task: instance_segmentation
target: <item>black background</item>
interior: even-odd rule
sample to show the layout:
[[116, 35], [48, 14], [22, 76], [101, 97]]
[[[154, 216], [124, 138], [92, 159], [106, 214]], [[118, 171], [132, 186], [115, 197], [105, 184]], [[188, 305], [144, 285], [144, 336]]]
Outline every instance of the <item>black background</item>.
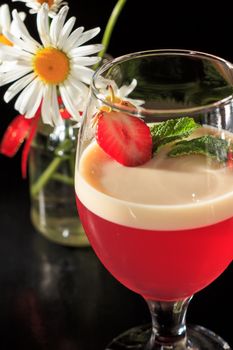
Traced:
[[[69, 251], [46, 242], [43, 238], [37, 237], [30, 223], [29, 210], [28, 180], [22, 180], [20, 172], [20, 153], [12, 159], [8, 159], [0, 155], [0, 232], [0, 257], [1, 261], [0, 274], [5, 279], [0, 282], [1, 286], [0, 295], [0, 307], [3, 313], [0, 312], [1, 339], [13, 333], [18, 329], [20, 321], [15, 318], [14, 306], [11, 302], [16, 295], [20, 300], [20, 293], [26, 293], [24, 285], [30, 285], [29, 294], [37, 288], [35, 275], [31, 276], [38, 257], [34, 255], [36, 246], [40, 246], [43, 253], [52, 260], [54, 268], [62, 271], [61, 276], [65, 270], [59, 265], [61, 261], [69, 264], [66, 276], [61, 277], [64, 292], [69, 287], [73, 293], [73, 279], [67, 282], [76, 261], [81, 261], [85, 269], [85, 259], [90, 259], [98, 267], [99, 275], [106, 284], [104, 292], [108, 297], [99, 299], [96, 311], [100, 315], [93, 313], [94, 320], [87, 325], [84, 334], [90, 344], [95, 344], [94, 340], [90, 341], [88, 332], [92, 333], [91, 337], [98, 337], [96, 350], [101, 349], [105, 341], [130, 326], [148, 320], [148, 314], [145, 310], [145, 306], [141, 299], [121, 286], [107, 274], [93, 257], [88, 257], [91, 253], [83, 252], [81, 256], [73, 250]], [[178, 48], [198, 50], [214, 54], [233, 61], [232, 39], [233, 27], [232, 13], [227, 1], [222, 1], [215, 5], [211, 2], [207, 2], [189, 1], [181, 4], [181, 1], [128, 0], [115, 28], [108, 51], [113, 57], [132, 52], [150, 49], [169, 48]], [[188, 319], [192, 322], [204, 325], [219, 333], [233, 344], [232, 309], [232, 266], [225, 273], [203, 291], [196, 295], [190, 307]], [[87, 30], [100, 25], [103, 30], [116, 0], [70, 0], [70, 15], [75, 15], [77, 19], [76, 26], [84, 26]], [[42, 304], [45, 309], [47, 330], [57, 343], [55, 332], [62, 332], [62, 328], [68, 318], [73, 325], [72, 332], [80, 320], [75, 317], [81, 317], [73, 294], [69, 302], [61, 304], [60, 308], [56, 309], [55, 300], [52, 295]], [[5, 104], [2, 100], [0, 104], [0, 138], [11, 119], [17, 114], [13, 107], [14, 103]], [[18, 342], [26, 349], [48, 349], [35, 343], [27, 343], [23, 335], [19, 335], [21, 328], [16, 335], [16, 340], [9, 343], [3, 349], [14, 349]], [[94, 272], [90, 273], [88, 283], [86, 270], [85, 282], [82, 286], [82, 293], [93, 283], [92, 276]], [[29, 15], [26, 21], [30, 26], [31, 30], [36, 36], [35, 23], [35, 17]], [[8, 2], [12, 8], [16, 7], [27, 12], [23, 4], [19, 2], [14, 3]], [[59, 349], [76, 349], [74, 342], [73, 346], [60, 345]], [[21, 273], [28, 268], [29, 273], [22, 277], [18, 275], [17, 268]], [[55, 309], [59, 314], [57, 324], [53, 322]], [[77, 298], [77, 303], [89, 303], [87, 299]], [[77, 347], [81, 350], [94, 349], [84, 345]], [[67, 291], [60, 294], [69, 301], [69, 295]], [[92, 41], [96, 43], [101, 41], [101, 34]], [[2, 86], [0, 93], [0, 100], [6, 88]], [[30, 241], [32, 231], [36, 238]], [[91, 301], [94, 311], [95, 301]], [[83, 304], [82, 312], [86, 313]], [[51, 345], [49, 349], [56, 348]], [[87, 317], [86, 322], [91, 322]], [[25, 245], [23, 239], [27, 239]], [[7, 278], [9, 272], [11, 278]], [[71, 316], [67, 316], [69, 311]]]
[[[206, 52], [220, 56], [233, 62], [232, 37], [233, 30], [232, 11], [228, 1], [217, 2], [215, 6], [212, 1], [183, 1], [128, 0], [119, 18], [113, 33], [108, 51], [112, 56], [116, 57], [131, 52], [152, 49], [170, 48], [185, 49], [189, 49]], [[101, 42], [103, 32], [108, 19], [116, 1], [112, 0], [69, 0], [70, 11], [69, 16], [74, 15], [77, 19], [76, 26], [84, 26], [86, 30], [99, 26], [103, 29], [100, 34], [91, 41], [95, 43]], [[1, 111], [0, 136], [5, 128], [16, 113], [13, 107], [13, 101], [6, 105], [3, 101], [0, 106]], [[32, 34], [37, 36], [35, 20], [35, 15], [28, 15], [26, 21]], [[22, 2], [14, 2], [8, 1], [9, 6], [13, 9], [15, 7], [26, 12], [27, 9]], [[3, 93], [7, 88], [3, 86], [0, 90], [0, 99], [2, 99]], [[0, 1], [1, 4], [6, 2]]]
[[[232, 37], [233, 29], [233, 25], [231, 8], [228, 1], [217, 2], [215, 6], [212, 1], [186, 1], [181, 3], [180, 1], [128, 0], [119, 18], [113, 33], [108, 51], [112, 56], [116, 57], [128, 53], [142, 50], [168, 48], [185, 49], [189, 49], [206, 52], [223, 57], [228, 60], [233, 61]], [[75, 27], [84, 26], [86, 30], [99, 26], [101, 30], [100, 34], [92, 40], [93, 44], [101, 42], [103, 32], [110, 14], [116, 2], [115, 0], [69, 0], [68, 2], [70, 7], [69, 16], [74, 15], [77, 19]], [[0, 104], [1, 112], [0, 135], [1, 136], [5, 127], [16, 113], [13, 107], [13, 101], [7, 105], [3, 102]], [[28, 15], [26, 20], [31, 32], [35, 37], [37, 36], [35, 15]], [[22, 2], [15, 2], [7, 1], [11, 9], [15, 8], [27, 12], [28, 10]], [[3, 92], [7, 89], [3, 86], [0, 90], [0, 97], [2, 100]], [[6, 2], [0, 1], [1, 4]]]

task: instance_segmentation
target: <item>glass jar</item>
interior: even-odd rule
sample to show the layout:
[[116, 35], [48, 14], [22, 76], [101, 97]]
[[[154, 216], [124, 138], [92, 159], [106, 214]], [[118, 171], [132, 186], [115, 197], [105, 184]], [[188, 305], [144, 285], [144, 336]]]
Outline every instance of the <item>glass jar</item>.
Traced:
[[75, 197], [74, 184], [75, 148], [78, 129], [73, 128], [69, 120], [64, 120], [62, 125], [54, 127], [40, 123], [38, 126], [37, 132], [32, 144], [30, 152], [29, 161], [30, 192], [31, 200], [31, 216], [32, 222], [37, 230], [50, 240], [61, 244], [80, 247], [88, 246], [89, 243], [79, 219], [77, 212]]

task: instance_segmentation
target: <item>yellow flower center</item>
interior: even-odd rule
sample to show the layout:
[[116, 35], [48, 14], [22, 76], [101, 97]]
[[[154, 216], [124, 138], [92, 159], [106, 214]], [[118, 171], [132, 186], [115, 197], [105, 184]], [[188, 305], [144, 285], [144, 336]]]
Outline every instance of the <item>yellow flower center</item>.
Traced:
[[65, 81], [69, 73], [70, 69], [70, 63], [69, 59], [65, 53], [58, 49], [52, 47], [49, 47], [38, 50], [34, 58], [33, 67], [34, 65], [34, 70], [37, 76], [44, 82], [50, 84], [54, 84], [56, 85]]
[[[115, 104], [120, 104], [122, 100], [117, 96], [115, 94], [113, 89], [111, 85], [108, 86], [109, 95], [107, 96], [106, 96], [105, 100], [108, 102]], [[111, 112], [112, 109], [108, 106], [104, 105], [100, 107], [100, 110], [106, 112]]]
[[51, 7], [54, 3], [54, 0], [38, 0], [36, 1], [42, 5], [43, 3], [47, 3], [50, 9]]
[[13, 46], [13, 44], [2, 34], [0, 34], [0, 43], [1, 43], [8, 46]]

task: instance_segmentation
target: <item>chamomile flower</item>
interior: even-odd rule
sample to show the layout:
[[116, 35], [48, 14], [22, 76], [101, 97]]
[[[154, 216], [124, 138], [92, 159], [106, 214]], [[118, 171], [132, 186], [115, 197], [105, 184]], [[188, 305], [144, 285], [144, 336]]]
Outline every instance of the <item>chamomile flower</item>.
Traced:
[[62, 0], [11, 0], [14, 2], [19, 1], [24, 2], [26, 6], [30, 8], [30, 11], [28, 11], [32, 14], [38, 13], [39, 10], [44, 3], [48, 4], [49, 10], [49, 15], [50, 17], [54, 17], [60, 8], [60, 7], [65, 5], [68, 3]]
[[0, 70], [0, 86], [16, 81], [9, 87], [4, 96], [4, 99], [7, 103], [19, 93], [20, 93], [15, 103], [15, 109], [28, 118], [32, 118], [41, 104], [41, 114], [43, 122], [52, 125], [56, 125], [61, 123], [61, 116], [59, 110], [58, 95], [61, 96], [64, 106], [75, 121], [79, 120], [79, 112], [82, 111], [84, 102], [86, 98], [88, 89], [87, 86], [90, 82], [94, 71], [88, 67], [99, 62], [100, 58], [95, 56], [87, 57], [94, 54], [102, 49], [102, 45], [96, 44], [80, 46], [97, 35], [101, 29], [97, 28], [84, 32], [84, 28], [80, 27], [72, 32], [73, 27], [76, 19], [72, 17], [65, 23], [68, 10], [67, 6], [62, 7], [58, 14], [53, 18], [49, 27], [48, 9], [47, 5], [42, 5], [37, 15], [37, 25], [38, 31], [42, 44], [33, 39], [30, 35], [25, 25], [20, 18], [17, 11], [13, 11], [13, 17], [20, 33], [20, 40], [8, 32], [4, 32], [4, 36], [15, 45], [11, 47], [5, 46], [0, 46], [0, 58], [5, 61]]
[[[119, 88], [116, 83], [112, 80], [104, 78], [100, 76], [95, 85], [98, 91], [97, 95], [98, 96], [92, 99], [92, 104], [89, 100], [88, 109], [89, 114], [92, 118], [89, 130], [89, 133], [85, 135], [86, 139], [91, 139], [95, 132], [96, 123], [98, 122], [99, 115], [103, 112], [112, 112], [111, 104], [115, 105], [119, 107], [127, 108], [131, 109], [142, 110], [143, 107], [140, 107], [146, 102], [143, 100], [135, 99], [127, 97], [130, 95], [137, 85], [137, 80], [133, 79], [129, 85], [123, 85]], [[79, 127], [80, 123], [76, 126]], [[106, 103], [105, 105], [104, 100]]]
[[[144, 100], [133, 99], [129, 97], [129, 96], [136, 87], [137, 85], [137, 80], [133, 79], [131, 83], [128, 85], [123, 85], [119, 88], [115, 82], [116, 81], [106, 80], [105, 82], [105, 86], [104, 88], [100, 87], [100, 91], [101, 99], [114, 104], [122, 104], [126, 106], [131, 106], [140, 109], [142, 104], [144, 104]], [[101, 105], [99, 108], [102, 110], [106, 110], [107, 111], [112, 108], [106, 106]], [[104, 79], [101, 80], [103, 81], [100, 80], [99, 84], [104, 84]]]
[[[1, 45], [5, 45], [12, 46], [12, 45], [11, 41], [8, 40], [3, 33], [5, 31], [7, 31], [16, 36], [18, 36], [18, 32], [14, 20], [12, 20], [9, 7], [7, 4], [4, 4], [0, 6], [0, 43]], [[24, 20], [26, 16], [25, 13], [21, 12], [20, 11], [19, 15], [22, 21]]]
[[138, 108], [146, 101], [143, 100], [133, 99], [129, 97], [129, 96], [137, 86], [137, 80], [135, 79], [133, 79], [131, 83], [128, 85], [122, 85], [119, 89], [117, 85], [113, 80], [112, 88], [114, 93], [114, 94], [119, 100], [127, 102]]

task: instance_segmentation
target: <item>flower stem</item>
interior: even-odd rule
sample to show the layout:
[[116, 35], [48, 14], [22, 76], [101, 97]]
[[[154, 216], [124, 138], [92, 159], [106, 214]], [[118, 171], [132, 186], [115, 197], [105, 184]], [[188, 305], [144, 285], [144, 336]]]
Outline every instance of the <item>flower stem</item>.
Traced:
[[58, 181], [59, 181], [66, 184], [67, 185], [74, 186], [74, 179], [68, 176], [57, 173], [56, 173], [52, 175], [52, 179]]
[[102, 58], [106, 52], [108, 48], [110, 40], [114, 27], [119, 16], [127, 0], [118, 0], [118, 1], [115, 6], [107, 23], [103, 37], [102, 42], [102, 43], [104, 46], [103, 50], [99, 52], [98, 56]]
[[56, 172], [61, 163], [66, 160], [70, 160], [72, 157], [74, 160], [74, 156], [71, 151], [71, 150], [73, 146], [73, 142], [69, 139], [65, 139], [54, 151], [54, 153], [56, 156], [46, 169], [40, 176], [34, 184], [32, 184], [31, 189], [31, 196], [34, 197], [39, 193], [42, 188], [46, 185], [51, 178], [53, 178], [59, 181], [69, 185], [73, 185], [73, 181], [71, 184], [71, 179], [68, 177], [61, 174], [56, 174]]
[[71, 174], [75, 174], [75, 157], [73, 156], [71, 156], [69, 161], [70, 169]]
[[36, 183], [34, 183], [31, 187], [31, 193], [32, 197], [35, 197], [39, 192], [47, 183], [49, 181], [51, 177], [57, 169], [63, 160], [65, 158], [60, 157], [56, 157], [49, 165], [39, 178]]

